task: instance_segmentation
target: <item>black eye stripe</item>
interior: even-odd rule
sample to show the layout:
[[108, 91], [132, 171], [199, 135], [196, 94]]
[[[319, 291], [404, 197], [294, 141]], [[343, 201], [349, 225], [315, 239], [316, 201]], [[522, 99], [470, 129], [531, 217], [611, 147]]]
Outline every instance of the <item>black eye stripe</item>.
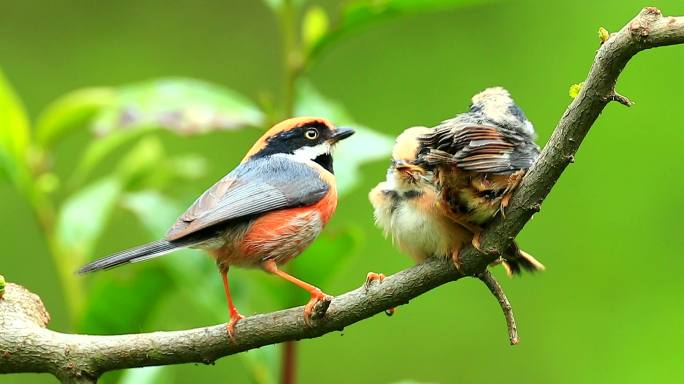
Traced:
[[[334, 132], [329, 126], [321, 122], [313, 122], [303, 124], [294, 128], [274, 134], [266, 139], [265, 147], [253, 155], [254, 158], [257, 158], [279, 153], [290, 154], [299, 148], [317, 145], [329, 139]], [[310, 138], [307, 133], [310, 130], [316, 130], [316, 136]]]

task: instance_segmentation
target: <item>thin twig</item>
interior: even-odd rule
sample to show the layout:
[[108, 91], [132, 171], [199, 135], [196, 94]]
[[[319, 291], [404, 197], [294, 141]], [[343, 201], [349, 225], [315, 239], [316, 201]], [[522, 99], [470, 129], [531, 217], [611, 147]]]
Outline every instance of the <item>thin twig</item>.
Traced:
[[517, 328], [511, 304], [510, 303], [502, 288], [498, 282], [488, 270], [485, 270], [476, 276], [488, 287], [491, 292], [497, 299], [503, 311], [507, 324], [509, 339], [511, 345], [515, 345], [519, 343], [519, 338]]

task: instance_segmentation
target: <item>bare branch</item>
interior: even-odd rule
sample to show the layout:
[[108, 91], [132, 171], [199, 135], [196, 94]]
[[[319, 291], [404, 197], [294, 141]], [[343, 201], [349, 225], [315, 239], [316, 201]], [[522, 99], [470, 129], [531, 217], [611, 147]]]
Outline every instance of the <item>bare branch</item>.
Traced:
[[517, 327], [511, 305], [501, 286], [491, 273], [487, 270], [482, 271], [477, 277], [488, 287], [491, 292], [497, 299], [503, 311], [507, 324], [510, 344], [515, 345], [519, 343], [519, 338], [517, 330]]
[[[93, 383], [103, 372], [124, 368], [196, 362], [209, 364], [221, 357], [279, 342], [317, 337], [329, 332], [337, 331], [391, 307], [400, 305], [438, 286], [463, 277], [449, 260], [431, 259], [425, 262], [386, 278], [382, 283], [348, 292], [332, 300], [326, 313], [309, 327], [304, 323], [302, 307], [249, 317], [237, 324], [235, 340], [229, 339], [223, 325], [182, 331], [113, 336], [68, 335], [45, 329], [48, 317], [38, 297], [16, 285], [7, 285], [4, 299], [0, 299], [0, 373], [19, 372], [50, 372], [65, 382]], [[489, 264], [512, 248], [511, 242], [541, 205], [567, 165], [571, 163], [579, 146], [603, 108], [612, 100], [628, 104], [628, 100], [614, 92], [617, 78], [632, 56], [640, 51], [654, 47], [684, 43], [684, 17], [663, 17], [656, 8], [647, 8], [618, 32], [609, 35], [598, 51], [588, 76], [579, 94], [566, 110], [537, 162], [524, 178], [508, 206], [506, 218], [499, 217], [481, 234], [482, 253], [469, 246], [460, 253], [461, 272], [475, 276], [483, 272]]]

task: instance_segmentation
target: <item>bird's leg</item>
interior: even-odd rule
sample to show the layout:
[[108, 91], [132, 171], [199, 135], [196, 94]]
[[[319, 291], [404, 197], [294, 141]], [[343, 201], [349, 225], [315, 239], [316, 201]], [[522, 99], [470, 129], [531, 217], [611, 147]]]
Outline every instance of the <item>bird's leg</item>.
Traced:
[[232, 297], [230, 293], [229, 284], [227, 275], [228, 271], [228, 267], [219, 266], [219, 270], [223, 281], [225, 294], [227, 299], [228, 306], [230, 317], [230, 322], [226, 326], [228, 334], [231, 339], [234, 339], [234, 327], [236, 323], [240, 320], [244, 318], [238, 311], [233, 302]]
[[[383, 282], [386, 276], [385, 275], [381, 273], [369, 272], [367, 275], [364, 285], [365, 290], [368, 291], [373, 281], [377, 281], [381, 284]], [[385, 310], [385, 314], [388, 316], [392, 316], [395, 312], [396, 311], [395, 307], [391, 307]]]
[[459, 257], [462, 249], [462, 245], [458, 245], [452, 252], [452, 261], [456, 267], [459, 272], [459, 273], [464, 274], [460, 271], [462, 271], [462, 265]]
[[307, 325], [311, 325], [311, 316], [317, 303], [329, 297], [318, 288], [284, 272], [278, 268], [276, 262], [272, 260], [268, 260], [262, 264], [262, 268], [266, 271], [282, 278], [300, 287], [308, 292], [312, 296], [306, 305], [304, 311], [304, 319]]
[[447, 205], [443, 205], [443, 212], [446, 212], [446, 216], [451, 220], [457, 224], [464, 228], [470, 232], [473, 233], [472, 244], [478, 251], [481, 251], [480, 242], [480, 237], [482, 230], [479, 226], [469, 223], [467, 219], [461, 214], [456, 213], [451, 210]]

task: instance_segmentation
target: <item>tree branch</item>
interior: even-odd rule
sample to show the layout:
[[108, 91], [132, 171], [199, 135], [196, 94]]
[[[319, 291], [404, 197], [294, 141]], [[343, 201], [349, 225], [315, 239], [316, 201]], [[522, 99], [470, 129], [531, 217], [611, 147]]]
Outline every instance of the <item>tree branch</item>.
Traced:
[[[326, 314], [311, 327], [305, 326], [302, 307], [249, 317], [237, 324], [235, 340], [229, 339], [223, 325], [182, 331], [113, 336], [94, 336], [62, 334], [45, 329], [49, 317], [37, 296], [14, 284], [7, 284], [4, 299], [0, 300], [0, 373], [19, 372], [50, 372], [65, 382], [95, 382], [100, 375], [107, 371], [126, 368], [195, 362], [210, 364], [221, 357], [283, 341], [317, 337], [343, 328], [392, 307], [400, 305], [438, 286], [463, 277], [448, 260], [431, 259], [423, 263], [388, 277], [380, 284], [375, 284], [368, 289], [360, 288], [339, 296], [332, 301]], [[482, 253], [469, 246], [459, 254], [463, 274], [476, 276], [485, 270], [487, 265], [511, 249], [513, 240], [533, 214], [539, 211], [543, 201], [567, 165], [573, 161], [574, 155], [588, 131], [602, 110], [611, 100], [624, 101], [624, 97], [618, 98], [614, 88], [619, 74], [633, 55], [643, 50], [660, 46], [684, 43], [684, 17], [663, 17], [656, 8], [646, 8], [620, 31], [611, 35], [601, 46], [581, 91], [565, 112], [537, 162], [523, 179], [508, 208], [506, 218], [498, 217], [481, 236]]]
[[510, 345], [515, 345], [519, 343], [519, 339], [516, 322], [513, 314], [512, 307], [508, 299], [499, 283], [489, 271], [486, 269], [478, 275], [478, 278], [488, 287], [490, 291], [497, 299], [503, 311], [507, 324]]

